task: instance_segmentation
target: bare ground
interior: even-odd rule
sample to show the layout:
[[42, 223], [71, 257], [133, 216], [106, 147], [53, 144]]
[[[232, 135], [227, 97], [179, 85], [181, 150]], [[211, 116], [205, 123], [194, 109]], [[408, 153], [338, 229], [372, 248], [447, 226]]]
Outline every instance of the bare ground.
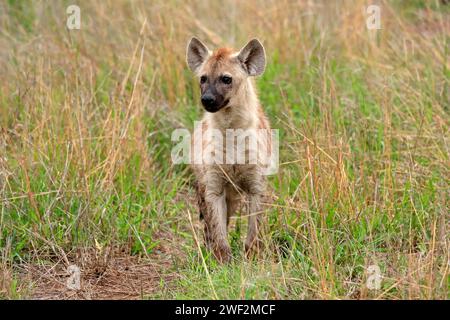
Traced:
[[[172, 282], [177, 276], [173, 269], [173, 260], [182, 257], [183, 253], [172, 246], [173, 235], [166, 233], [159, 233], [158, 237], [165, 238], [148, 256], [140, 257], [131, 255], [126, 248], [83, 248], [71, 253], [67, 257], [55, 262], [28, 263], [20, 266], [20, 277], [19, 282], [22, 286], [26, 284], [28, 288], [22, 288], [21, 292], [27, 292], [24, 296], [33, 299], [141, 299], [152, 297], [157, 297], [160, 293], [169, 288]], [[70, 289], [67, 285], [70, 275], [67, 269], [69, 265], [76, 265], [80, 270], [80, 290]]]

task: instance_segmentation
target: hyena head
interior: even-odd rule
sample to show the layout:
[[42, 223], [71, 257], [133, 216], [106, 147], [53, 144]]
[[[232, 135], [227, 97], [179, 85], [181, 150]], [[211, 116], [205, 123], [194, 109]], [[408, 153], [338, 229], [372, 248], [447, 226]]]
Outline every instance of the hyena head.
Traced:
[[246, 82], [248, 77], [261, 75], [264, 71], [266, 61], [264, 48], [258, 40], [254, 39], [247, 43], [239, 52], [235, 52], [231, 49], [227, 48], [220, 48], [212, 53], [201, 41], [194, 37], [190, 41], [187, 48], [187, 62], [191, 70], [199, 77], [201, 92], [201, 101], [206, 111], [214, 113], [225, 107], [235, 105], [233, 103], [240, 91], [242, 84]]

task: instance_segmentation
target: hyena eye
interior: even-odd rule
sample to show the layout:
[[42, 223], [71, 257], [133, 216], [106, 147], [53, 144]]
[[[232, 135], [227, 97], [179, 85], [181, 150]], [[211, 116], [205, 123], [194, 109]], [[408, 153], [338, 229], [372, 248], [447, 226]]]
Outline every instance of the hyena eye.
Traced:
[[203, 75], [202, 77], [201, 75], [200, 82], [201, 84], [205, 83], [207, 80], [207, 76]]
[[222, 75], [221, 80], [224, 84], [231, 84], [232, 80], [233, 79], [229, 76], [223, 76]]

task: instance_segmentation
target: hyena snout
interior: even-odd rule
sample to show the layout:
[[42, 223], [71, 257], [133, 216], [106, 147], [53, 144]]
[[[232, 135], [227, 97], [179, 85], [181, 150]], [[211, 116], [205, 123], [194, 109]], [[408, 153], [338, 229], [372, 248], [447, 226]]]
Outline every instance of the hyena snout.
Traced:
[[217, 109], [217, 100], [214, 95], [213, 95], [209, 93], [205, 93], [207, 94], [203, 94], [201, 98], [202, 105], [204, 106], [206, 110], [211, 112], [213, 110]]
[[228, 104], [228, 100], [226, 100], [221, 96], [212, 94], [212, 93], [207, 92], [201, 96], [201, 101], [206, 111], [213, 113], [218, 111]]

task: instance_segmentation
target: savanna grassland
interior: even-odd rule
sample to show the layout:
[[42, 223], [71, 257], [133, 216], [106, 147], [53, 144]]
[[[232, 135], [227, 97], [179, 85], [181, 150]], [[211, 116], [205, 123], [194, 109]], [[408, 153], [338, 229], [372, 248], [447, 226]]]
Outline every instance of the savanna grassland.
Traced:
[[[4, 0], [0, 2], [0, 297], [4, 299], [88, 299], [93, 298], [164, 299], [447, 299], [449, 291], [449, 221], [450, 5], [437, 0], [389, 1], [111, 1], [24, 1]], [[233, 263], [220, 265], [203, 249], [202, 226], [196, 207], [192, 174], [188, 166], [171, 164], [172, 130], [184, 127], [192, 129], [193, 121], [201, 117], [198, 82], [185, 65], [186, 42], [194, 35], [212, 47], [227, 45], [240, 49], [252, 36], [262, 40], [268, 56], [266, 72], [257, 82], [260, 100], [274, 127], [280, 130], [280, 165], [278, 173], [269, 178], [269, 207], [264, 216], [264, 248], [258, 259], [247, 259], [242, 251], [247, 219], [233, 218], [229, 238], [233, 251]], [[365, 7], [373, 2], [381, 7], [381, 30], [367, 30]], [[81, 8], [81, 30], [66, 29], [66, 8], [75, 2]], [[81, 290], [71, 290], [66, 287], [68, 265], [76, 264], [81, 270]], [[373, 269], [380, 268], [381, 287], [369, 289]]]

